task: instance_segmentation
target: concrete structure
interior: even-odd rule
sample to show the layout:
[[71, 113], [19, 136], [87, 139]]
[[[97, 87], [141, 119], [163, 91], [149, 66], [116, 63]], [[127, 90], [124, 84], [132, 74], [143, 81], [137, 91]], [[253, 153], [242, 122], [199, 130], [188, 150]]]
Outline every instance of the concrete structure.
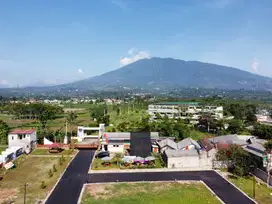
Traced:
[[9, 133], [8, 138], [8, 147], [10, 148], [15, 147], [17, 148], [21, 146], [26, 153], [30, 153], [36, 146], [37, 138], [36, 130], [32, 129], [33, 130], [15, 130]]
[[197, 150], [195, 149], [193, 150], [183, 150], [179, 151], [175, 150], [165, 150], [164, 155], [165, 153], [166, 158], [167, 168], [195, 168], [199, 167], [199, 154]]
[[[74, 137], [75, 140], [76, 138], [79, 142], [84, 140], [85, 139], [103, 139], [103, 137], [105, 129], [105, 125], [103, 124], [99, 124], [99, 127], [90, 127], [78, 126], [77, 137], [77, 138]], [[89, 131], [99, 132], [96, 134], [88, 134], [88, 130]]]
[[151, 119], [156, 119], [156, 114], [158, 114], [162, 117], [164, 116], [168, 116], [169, 118], [173, 118], [190, 119], [191, 123], [195, 123], [194, 124], [198, 123], [198, 121], [201, 115], [209, 113], [210, 115], [216, 119], [222, 119], [223, 117], [223, 107], [221, 106], [204, 106], [197, 102], [161, 102], [163, 103], [158, 103], [149, 105], [148, 108], [148, 112], [151, 117]]
[[[127, 132], [105, 132], [103, 137], [104, 137], [102, 144], [103, 148], [111, 153], [123, 153], [125, 149], [126, 150], [129, 150], [130, 148], [130, 142], [131, 134], [133, 133]], [[157, 141], [161, 138], [159, 138], [159, 133], [157, 132], [152, 132], [150, 133], [151, 137], [151, 141], [155, 143]], [[154, 144], [152, 146], [154, 151], [156, 152], [158, 147]]]
[[166, 150], [176, 150], [178, 147], [176, 141], [175, 143], [172, 139], [166, 138], [168, 139], [165, 139], [159, 142], [158, 143], [159, 148], [160, 152], [164, 152]]

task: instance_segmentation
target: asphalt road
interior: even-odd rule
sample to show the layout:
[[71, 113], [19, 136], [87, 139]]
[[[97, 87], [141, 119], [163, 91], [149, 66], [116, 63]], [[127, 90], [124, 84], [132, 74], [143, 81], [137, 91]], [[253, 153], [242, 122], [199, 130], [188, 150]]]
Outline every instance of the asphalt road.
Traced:
[[46, 202], [46, 204], [77, 204], [80, 193], [84, 183], [93, 183], [116, 182], [125, 182], [148, 181], [193, 180], [201, 180], [205, 182], [215, 193], [221, 200], [227, 204], [235, 204], [239, 203], [246, 204], [251, 204], [255, 202], [253, 202], [224, 179], [220, 175], [213, 171], [198, 171], [176, 172], [156, 172], [134, 173], [114, 173], [92, 174], [88, 174], [89, 167], [91, 162], [94, 155], [94, 150], [81, 150], [76, 156], [70, 164], [65, 172], [54, 190]]
[[94, 154], [94, 150], [80, 150], [79, 152], [70, 164], [65, 172], [54, 190], [46, 202], [46, 204], [76, 204], [80, 195], [80, 193], [84, 183], [86, 183], [88, 179], [88, 171]]
[[205, 182], [214, 192], [221, 200], [227, 204], [235, 204], [239, 203], [246, 204], [250, 204], [255, 203], [247, 197], [234, 187], [217, 173], [213, 171], [190, 171], [185, 172], [157, 172], [135, 173], [117, 173], [97, 174], [93, 174], [89, 175], [88, 182], [91, 183], [117, 182], [125, 182], [148, 181], [160, 181], [181, 180], [201, 180]]

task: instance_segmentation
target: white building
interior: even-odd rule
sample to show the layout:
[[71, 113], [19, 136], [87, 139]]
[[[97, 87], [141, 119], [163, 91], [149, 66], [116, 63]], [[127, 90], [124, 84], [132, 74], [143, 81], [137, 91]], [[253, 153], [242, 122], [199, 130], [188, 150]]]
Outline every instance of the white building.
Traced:
[[189, 119], [193, 123], [197, 123], [201, 115], [207, 113], [212, 114], [210, 115], [216, 119], [222, 119], [223, 117], [223, 107], [221, 106], [204, 106], [197, 102], [164, 102], [162, 103], [158, 103], [149, 105], [148, 108], [148, 112], [151, 117], [151, 119], [156, 119], [156, 114], [159, 114], [162, 118], [163, 116], [167, 116], [170, 118], [174, 118]]
[[28, 153], [32, 151], [36, 146], [37, 139], [37, 135], [36, 130], [33, 129], [29, 130], [14, 130], [8, 134], [8, 144], [9, 148], [18, 147], [22, 147], [25, 152]]

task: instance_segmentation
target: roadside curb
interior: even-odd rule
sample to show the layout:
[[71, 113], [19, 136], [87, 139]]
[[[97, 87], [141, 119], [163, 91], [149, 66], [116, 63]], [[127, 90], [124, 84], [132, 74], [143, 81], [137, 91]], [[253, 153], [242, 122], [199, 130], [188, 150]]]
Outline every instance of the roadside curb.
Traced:
[[115, 169], [109, 170], [92, 170], [92, 169], [87, 173], [92, 174], [109, 173], [137, 173], [154, 172], [171, 172], [188, 171], [214, 171], [214, 170], [209, 168], [205, 169], [177, 169], [179, 168], [175, 169], [161, 168], [155, 168], [151, 169], [125, 169], [123, 170], [119, 169], [113, 170]]
[[214, 172], [215, 172], [219, 175], [225, 180], [229, 183], [239, 191], [253, 202], [253, 203], [258, 204], [257, 201], [254, 200], [250, 197], [244, 192], [234, 184], [223, 176], [224, 175], [221, 175], [218, 171], [214, 170]]
[[91, 185], [87, 183], [85, 185], [84, 183], [80, 193], [80, 196], [79, 196], [77, 204], [81, 204], [81, 203], [83, 196], [85, 190], [87, 185]]
[[45, 204], [48, 199], [52, 193], [55, 189], [62, 177], [66, 171], [68, 167], [79, 152], [78, 150], [69, 162], [66, 167], [62, 173], [59, 177], [57, 181], [46, 197], [43, 201], [42, 203]]
[[204, 181], [200, 180], [200, 181], [212, 194], [223, 204], [224, 204], [226, 203], [222, 201], [216, 194]]
[[[175, 180], [171, 180], [167, 181], [140, 181], [128, 182], [131, 183], [170, 183], [168, 182], [172, 183], [177, 182], [182, 184], [183, 183], [185, 184], [186, 182], [193, 183], [200, 183], [204, 185], [212, 194], [213, 195], [223, 204], [225, 204], [208, 186], [201, 180], [181, 180], [183, 181]], [[81, 204], [81, 203], [83, 196], [85, 190], [87, 186], [92, 185], [99, 185], [104, 184], [102, 185], [111, 184], [113, 185], [116, 184], [129, 183], [127, 182], [108, 182], [106, 183], [90, 183], [84, 184], [81, 190], [81, 191], [77, 204]]]

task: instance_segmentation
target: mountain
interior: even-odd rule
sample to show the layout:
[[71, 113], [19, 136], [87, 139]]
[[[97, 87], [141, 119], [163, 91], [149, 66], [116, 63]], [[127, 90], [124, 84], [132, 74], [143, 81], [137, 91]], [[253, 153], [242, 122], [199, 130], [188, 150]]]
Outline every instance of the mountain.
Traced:
[[163, 88], [182, 87], [207, 88], [230, 89], [266, 90], [272, 90], [272, 78], [262, 76], [230, 67], [219, 65], [194, 61], [187, 61], [168, 58], [159, 58], [154, 58], [140, 60], [113, 71], [108, 72], [104, 74], [87, 79], [64, 85], [59, 86], [62, 87], [67, 87], [80, 89], [84, 88], [97, 89], [106, 89], [118, 87], [143, 88]]

